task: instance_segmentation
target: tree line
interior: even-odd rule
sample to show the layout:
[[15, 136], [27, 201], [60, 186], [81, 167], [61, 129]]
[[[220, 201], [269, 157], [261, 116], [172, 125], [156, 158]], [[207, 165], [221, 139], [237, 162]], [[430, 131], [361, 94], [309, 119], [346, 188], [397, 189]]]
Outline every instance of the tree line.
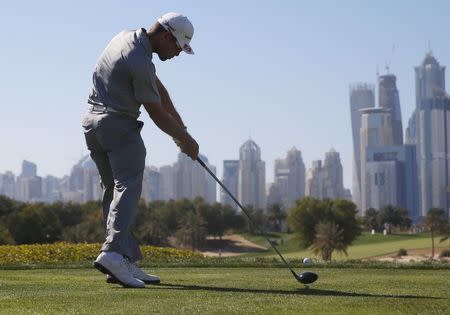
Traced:
[[[141, 200], [134, 230], [136, 239], [142, 244], [166, 246], [170, 239], [183, 246], [189, 246], [193, 249], [204, 247], [207, 235], [220, 238], [228, 231], [255, 233], [255, 229], [244, 214], [229, 206], [218, 203], [208, 204], [201, 197], [193, 200], [160, 201], [148, 202]], [[71, 242], [104, 242], [104, 234], [101, 202], [94, 201], [81, 204], [69, 202], [58, 202], [50, 204], [42, 203], [23, 203], [0, 195], [0, 244], [20, 244], [51, 243], [60, 241]], [[286, 216], [280, 207], [272, 207], [267, 212], [250, 206], [246, 209], [257, 224], [270, 231], [280, 231], [281, 227], [280, 223]]]
[[[387, 228], [388, 233], [409, 228], [411, 223], [406, 210], [390, 206], [378, 210], [369, 208], [363, 217], [359, 217], [355, 204], [347, 200], [323, 200], [307, 197], [296, 201], [295, 205], [287, 211], [278, 205], [273, 205], [264, 211], [247, 205], [246, 210], [252, 218], [253, 222], [268, 232], [288, 231], [296, 234], [300, 247], [309, 248], [326, 260], [330, 260], [334, 251], [346, 253], [346, 249], [361, 233], [364, 229], [380, 231]], [[174, 245], [188, 247], [193, 250], [205, 247], [207, 235], [220, 239], [227, 232], [258, 234], [257, 229], [244, 213], [229, 206], [218, 203], [208, 204], [201, 198], [191, 199], [146, 202], [141, 199], [135, 227], [135, 236], [139, 243], [160, 246]], [[23, 203], [0, 195], [0, 244], [18, 244], [51, 243], [60, 241], [71, 242], [104, 242], [104, 234], [101, 202], [89, 202], [82, 204], [67, 202], [57, 202], [52, 204], [40, 203]], [[450, 232], [450, 226], [442, 209], [431, 209], [423, 223], [423, 227], [431, 232], [434, 249], [434, 236], [438, 234], [444, 235], [443, 241], [447, 239]]]

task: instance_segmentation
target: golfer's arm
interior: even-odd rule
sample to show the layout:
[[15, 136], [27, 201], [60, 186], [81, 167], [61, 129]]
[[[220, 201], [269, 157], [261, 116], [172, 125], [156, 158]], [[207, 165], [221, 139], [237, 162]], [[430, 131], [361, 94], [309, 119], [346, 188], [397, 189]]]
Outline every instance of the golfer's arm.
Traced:
[[172, 116], [180, 125], [184, 127], [185, 126], [180, 116], [174, 106], [170, 98], [169, 94], [167, 90], [159, 79], [160, 78], [156, 78], [156, 83], [160, 96], [161, 100], [161, 104], [164, 110]]
[[182, 141], [188, 136], [183, 126], [178, 123], [173, 116], [172, 116], [164, 109], [160, 103], [155, 102], [153, 103], [145, 103], [143, 104], [150, 117], [158, 127], [164, 132], [174, 138], [178, 140]]

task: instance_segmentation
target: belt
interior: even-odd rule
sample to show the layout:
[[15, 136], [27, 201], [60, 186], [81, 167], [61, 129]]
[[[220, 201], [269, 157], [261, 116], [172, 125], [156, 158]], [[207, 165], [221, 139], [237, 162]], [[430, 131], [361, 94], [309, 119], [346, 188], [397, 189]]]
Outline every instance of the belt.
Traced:
[[115, 113], [132, 117], [137, 119], [139, 116], [139, 114], [137, 115], [130, 113], [122, 111], [117, 110], [111, 107], [102, 105], [100, 104], [96, 104], [92, 102], [88, 101], [88, 109], [90, 112], [103, 113]]

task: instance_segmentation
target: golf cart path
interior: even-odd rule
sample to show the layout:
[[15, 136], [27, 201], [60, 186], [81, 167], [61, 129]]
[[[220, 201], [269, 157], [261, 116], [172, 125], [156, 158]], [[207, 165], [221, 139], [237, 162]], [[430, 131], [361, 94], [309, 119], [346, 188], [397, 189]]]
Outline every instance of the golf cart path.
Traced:
[[[243, 255], [243, 254], [251, 252], [257, 252], [266, 251], [268, 248], [254, 243], [237, 234], [230, 234], [222, 237], [221, 249], [215, 248], [206, 248], [199, 252], [206, 256], [215, 257], [226, 257]], [[209, 242], [214, 242], [218, 244], [221, 242], [217, 239], [214, 240], [212, 237], [208, 237], [207, 240]]]
[[[385, 261], [392, 262], [394, 261], [402, 263], [417, 262], [425, 261], [431, 259], [431, 248], [419, 248], [415, 249], [407, 249], [408, 255], [402, 256], [397, 256], [397, 253], [395, 252], [389, 254], [377, 256], [367, 257], [366, 260], [370, 260]], [[448, 248], [435, 248], [434, 259], [445, 261], [450, 261], [450, 257], [438, 257], [441, 251]]]

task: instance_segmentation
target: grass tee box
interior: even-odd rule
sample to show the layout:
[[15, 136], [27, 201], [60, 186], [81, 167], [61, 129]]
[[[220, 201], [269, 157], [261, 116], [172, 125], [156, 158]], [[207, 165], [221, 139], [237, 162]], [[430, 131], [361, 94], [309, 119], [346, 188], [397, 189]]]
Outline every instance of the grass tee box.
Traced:
[[90, 268], [75, 269], [0, 270], [0, 314], [155, 314], [355, 314], [449, 314], [450, 306], [450, 287], [448, 281], [450, 277], [450, 270], [422, 270], [320, 269], [320, 279], [311, 288], [307, 289], [293, 279], [291, 275], [283, 268], [170, 268], [146, 269], [146, 271], [158, 273], [163, 283], [157, 286], [148, 286], [144, 289], [124, 289], [117, 285], [106, 284], [103, 275]]

